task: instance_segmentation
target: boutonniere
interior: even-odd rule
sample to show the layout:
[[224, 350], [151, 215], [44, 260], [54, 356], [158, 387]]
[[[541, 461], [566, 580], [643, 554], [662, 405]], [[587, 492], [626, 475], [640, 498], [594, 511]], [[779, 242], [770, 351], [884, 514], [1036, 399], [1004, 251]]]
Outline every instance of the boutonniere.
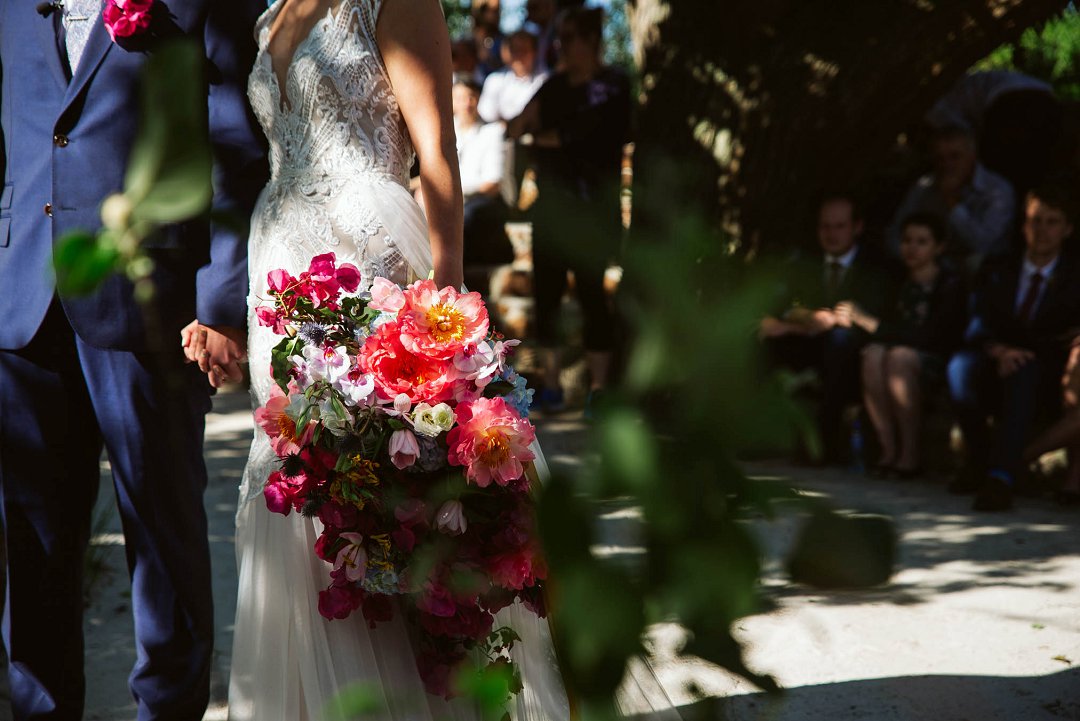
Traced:
[[118, 43], [124, 40], [130, 39], [145, 33], [150, 25], [154, 0], [106, 0], [103, 10], [103, 21], [108, 32], [113, 41]]

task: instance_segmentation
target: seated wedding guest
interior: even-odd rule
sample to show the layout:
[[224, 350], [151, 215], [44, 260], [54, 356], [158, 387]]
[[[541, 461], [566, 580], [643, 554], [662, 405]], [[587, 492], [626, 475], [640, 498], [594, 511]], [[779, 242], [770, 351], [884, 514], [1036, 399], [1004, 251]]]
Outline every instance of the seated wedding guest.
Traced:
[[[1005, 510], [1012, 506], [1012, 488], [1023, 467], [1023, 450], [1039, 414], [1053, 416], [1060, 403], [1060, 383], [1071, 340], [1080, 321], [1080, 267], [1074, 253], [1063, 248], [1073, 229], [1072, 197], [1066, 187], [1044, 186], [1028, 193], [1023, 230], [1025, 252], [986, 264], [975, 281], [971, 321], [966, 333], [967, 348], [953, 356], [947, 371], [950, 391], [963, 434], [967, 458], [964, 471], [949, 488], [958, 493], [977, 491], [974, 510]], [[991, 415], [995, 421], [992, 433], [987, 421]]]
[[959, 126], [969, 128], [977, 141], [979, 159], [986, 167], [1008, 179], [1020, 197], [1045, 178], [1053, 160], [1053, 150], [1061, 134], [1063, 111], [1050, 84], [1018, 72], [996, 70], [968, 74], [961, 78], [948, 93], [939, 100], [927, 114], [927, 123], [936, 128]]
[[509, 211], [500, 193], [505, 167], [504, 127], [496, 123], [484, 123], [477, 112], [480, 86], [469, 79], [458, 79], [452, 88], [452, 100], [464, 205], [464, 263], [466, 267], [496, 265], [513, 261], [513, 250], [505, 231]]
[[1080, 343], [1078, 339], [1073, 342], [1062, 380], [1062, 403], [1065, 413], [1061, 419], [1041, 434], [1026, 447], [1024, 453], [1024, 462], [1030, 464], [1036, 461], [1044, 454], [1063, 448], [1067, 451], [1068, 463], [1064, 481], [1054, 496], [1060, 505], [1071, 506], [1080, 505]]
[[955, 253], [968, 270], [974, 270], [984, 258], [1006, 252], [1009, 248], [1015, 214], [1015, 199], [1011, 184], [999, 175], [987, 169], [977, 161], [975, 139], [968, 130], [956, 126], [939, 130], [933, 141], [933, 172], [918, 179], [900, 204], [889, 232], [888, 243], [893, 255], [899, 255], [900, 233], [899, 223], [913, 213], [924, 212], [938, 214], [946, 219], [951, 252]]
[[884, 310], [882, 301], [887, 295], [888, 281], [882, 267], [858, 241], [863, 225], [855, 200], [846, 194], [825, 197], [819, 208], [817, 234], [821, 253], [815, 258], [793, 263], [786, 290], [786, 310], [777, 316], [768, 316], [761, 321], [760, 334], [765, 340], [766, 350], [774, 364], [798, 370], [812, 368], [818, 371], [823, 385], [818, 420], [826, 463], [838, 463], [843, 459], [846, 446], [841, 426], [843, 409], [859, 400], [859, 373], [860, 353], [870, 335], [859, 327], [841, 327], [835, 306], [842, 301], [853, 302], [869, 314], [880, 315]]
[[547, 72], [537, 71], [537, 37], [524, 29], [511, 34], [506, 40], [507, 68], [490, 74], [485, 80], [478, 105], [478, 113], [487, 122], [506, 122], [518, 116], [547, 79]]
[[482, 83], [484, 78], [484, 72], [480, 65], [479, 57], [476, 42], [471, 36], [464, 36], [451, 41], [451, 57], [453, 74], [455, 78], [463, 78], [472, 80], [478, 83]]
[[913, 214], [901, 223], [900, 254], [909, 275], [898, 291], [895, 301], [880, 317], [871, 314], [855, 303], [843, 302], [836, 307], [837, 324], [861, 328], [870, 334], [870, 344], [864, 348], [862, 356], [863, 402], [879, 441], [880, 459], [870, 470], [872, 476], [908, 479], [920, 475], [923, 461], [919, 445], [923, 399], [927, 389], [942, 385], [949, 356], [961, 342], [966, 322], [966, 294], [959, 274], [941, 266], [939, 260], [945, 248], [945, 227], [940, 217], [929, 214]]

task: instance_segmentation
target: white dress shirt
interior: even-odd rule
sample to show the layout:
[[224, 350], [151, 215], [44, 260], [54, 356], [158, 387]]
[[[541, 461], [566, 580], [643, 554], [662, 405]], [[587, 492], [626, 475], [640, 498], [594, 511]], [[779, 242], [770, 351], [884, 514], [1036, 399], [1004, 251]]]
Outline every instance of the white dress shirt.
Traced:
[[487, 122], [509, 121], [517, 117], [547, 79], [547, 73], [537, 73], [522, 77], [517, 76], [512, 70], [507, 69], [490, 74], [485, 81], [477, 106], [478, 113]]
[[1032, 318], [1037, 312], [1045, 295], [1050, 279], [1059, 261], [1059, 256], [1040, 268], [1036, 266], [1025, 257], [1022, 267], [1020, 278], [1014, 303], [1014, 312], [1019, 313], [1031, 283], [1032, 277], [1037, 273], [1041, 274], [1043, 278], [1039, 291], [1034, 304], [1031, 309]]
[[464, 129], [455, 121], [458, 155], [463, 196], [467, 198], [477, 193], [482, 186], [488, 183], [500, 184], [503, 178], [505, 164], [504, 131], [501, 125], [494, 123], [476, 123]]

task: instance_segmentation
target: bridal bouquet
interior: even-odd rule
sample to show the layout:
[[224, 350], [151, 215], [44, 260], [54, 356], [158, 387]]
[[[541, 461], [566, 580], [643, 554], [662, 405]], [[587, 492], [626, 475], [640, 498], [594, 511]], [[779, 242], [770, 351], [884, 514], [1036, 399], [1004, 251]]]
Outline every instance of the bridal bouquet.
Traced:
[[487, 656], [484, 672], [506, 672], [513, 693], [521, 686], [508, 652], [518, 638], [510, 628], [494, 628], [494, 613], [518, 599], [539, 616], [545, 615], [542, 585], [546, 570], [538, 551], [530, 497], [534, 428], [526, 418], [532, 392], [506, 362], [517, 342], [490, 331], [487, 311], [479, 294], [439, 288], [429, 279], [403, 288], [377, 277], [368, 293], [357, 293], [361, 275], [353, 265], [337, 263], [333, 253], [314, 257], [308, 270], [295, 278], [282, 269], [269, 273], [270, 304], [257, 308], [258, 321], [284, 337], [272, 353], [273, 395], [255, 415], [282, 463], [265, 483], [264, 495], [269, 510], [287, 515], [292, 511], [319, 518], [324, 527], [313, 551], [331, 566], [328, 588], [320, 592], [319, 611], [328, 619], [341, 619], [359, 610], [372, 627], [399, 612], [409, 614], [418, 630], [417, 666], [429, 692], [450, 697], [455, 675], [474, 649]]

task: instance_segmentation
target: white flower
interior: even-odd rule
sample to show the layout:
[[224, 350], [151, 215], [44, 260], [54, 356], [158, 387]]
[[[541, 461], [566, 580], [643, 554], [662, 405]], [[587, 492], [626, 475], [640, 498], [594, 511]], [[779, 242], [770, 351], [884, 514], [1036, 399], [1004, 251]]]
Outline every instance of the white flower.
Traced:
[[351, 368], [352, 362], [345, 347], [328, 348], [324, 349], [314, 345], [307, 345], [302, 349], [306, 373], [311, 382], [325, 380], [334, 383], [343, 376], [347, 375]]
[[450, 535], [459, 535], [465, 532], [467, 528], [467, 522], [462, 504], [459, 500], [449, 500], [442, 505], [436, 514], [435, 519], [435, 524], [436, 528]]
[[334, 384], [334, 388], [343, 394], [348, 405], [359, 407], [365, 407], [371, 405], [374, 401], [375, 384], [373, 376], [369, 374], [364, 374], [354, 379], [348, 374], [338, 379]]
[[412, 420], [415, 431], [425, 436], [434, 437], [443, 432], [448, 431], [454, 426], [455, 416], [453, 409], [445, 403], [440, 403], [433, 407], [425, 402], [421, 402], [415, 407]]

